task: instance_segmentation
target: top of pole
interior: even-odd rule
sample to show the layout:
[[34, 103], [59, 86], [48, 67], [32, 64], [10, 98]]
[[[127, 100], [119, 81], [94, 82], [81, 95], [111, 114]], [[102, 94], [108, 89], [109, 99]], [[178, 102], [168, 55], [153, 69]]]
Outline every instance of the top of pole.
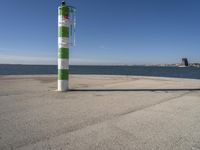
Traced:
[[65, 1], [62, 1], [61, 5], [64, 6], [66, 5]]
[[69, 14], [69, 8], [66, 4], [65, 0], [63, 0], [59, 6], [58, 7], [58, 15], [64, 16], [68, 16]]

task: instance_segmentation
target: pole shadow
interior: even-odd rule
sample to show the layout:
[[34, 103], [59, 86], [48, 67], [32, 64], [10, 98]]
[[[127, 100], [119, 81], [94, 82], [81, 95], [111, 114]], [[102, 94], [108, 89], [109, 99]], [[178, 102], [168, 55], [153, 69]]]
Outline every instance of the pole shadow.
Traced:
[[200, 91], [200, 88], [183, 88], [185, 89], [179, 88], [172, 88], [168, 89], [70, 89], [70, 91], [75, 92], [140, 92], [144, 91], [145, 93], [145, 91], [150, 92], [155, 92], [159, 91], [163, 92], [178, 91]]

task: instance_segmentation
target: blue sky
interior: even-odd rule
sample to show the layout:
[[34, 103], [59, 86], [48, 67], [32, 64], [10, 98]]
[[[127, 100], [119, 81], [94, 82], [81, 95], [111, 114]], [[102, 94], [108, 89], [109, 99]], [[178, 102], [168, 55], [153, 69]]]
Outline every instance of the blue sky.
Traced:
[[[70, 49], [70, 64], [101, 64], [149, 64], [172, 63], [178, 63], [182, 57], [188, 57], [191, 62], [200, 62], [200, 0], [126, 0], [122, 1], [114, 0], [70, 0], [66, 1], [77, 8], [77, 19], [76, 42], [76, 47]], [[0, 63], [41, 64], [56, 64], [57, 60], [57, 8], [60, 3], [60, 0], [19, 0], [1, 0], [0, 3], [0, 56]]]

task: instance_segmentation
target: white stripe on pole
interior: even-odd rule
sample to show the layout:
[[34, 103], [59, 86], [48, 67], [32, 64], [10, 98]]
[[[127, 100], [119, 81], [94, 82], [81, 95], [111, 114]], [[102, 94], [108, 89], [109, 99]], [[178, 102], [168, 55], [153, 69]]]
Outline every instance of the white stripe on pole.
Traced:
[[60, 27], [61, 26], [68, 27], [69, 25], [69, 19], [65, 19], [63, 16], [59, 16], [58, 19], [58, 26]]
[[69, 48], [68, 39], [70, 38], [60, 37], [58, 39], [58, 47], [61, 48]]
[[69, 60], [67, 59], [63, 59], [59, 58], [58, 61], [58, 69], [69, 69]]
[[68, 84], [68, 80], [58, 80], [58, 91], [67, 91], [69, 89]]
[[67, 43], [68, 39], [69, 38], [63, 37], [58, 37], [58, 44]]
[[59, 44], [58, 47], [61, 48], [69, 48], [69, 46], [70, 45], [66, 44], [62, 43], [64, 44]]

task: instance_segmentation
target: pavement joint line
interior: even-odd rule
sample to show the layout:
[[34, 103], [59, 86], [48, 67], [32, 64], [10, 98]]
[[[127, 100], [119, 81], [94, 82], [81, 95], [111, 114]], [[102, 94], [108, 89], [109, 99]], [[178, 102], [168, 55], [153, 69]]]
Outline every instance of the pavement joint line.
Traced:
[[[65, 129], [68, 131], [61, 131], [63, 132], [58, 131], [54, 132], [57, 133], [53, 135], [49, 134], [40, 138], [40, 139], [38, 138], [37, 140], [36, 138], [31, 141], [28, 140], [22, 144], [18, 144], [18, 146], [17, 146], [13, 149], [18, 149], [22, 148], [26, 146], [33, 145], [37, 143], [52, 139], [53, 138], [64, 135], [66, 134], [66, 135], [71, 133], [79, 131], [88, 127], [90, 127], [98, 124], [101, 123], [105, 122], [109, 120], [112, 120], [113, 117], [111, 116], [104, 119], [105, 118], [103, 118], [99, 120], [94, 120], [94, 121], [92, 120], [88, 121], [88, 120], [83, 122], [79, 124], [78, 124], [68, 127], [68, 129]], [[89, 123], [85, 126], [85, 122]]]
[[182, 94], [181, 94], [178, 96], [172, 97], [161, 101], [155, 104], [149, 105], [148, 106], [139, 108], [131, 111], [131, 110], [124, 113], [119, 114], [119, 116], [121, 116], [128, 115], [128, 114], [140, 111], [144, 110], [148, 108], [155, 107], [153, 106], [159, 105], [165, 103], [166, 103], [175, 99], [182, 97], [191, 93], [192, 92], [187, 92]]

